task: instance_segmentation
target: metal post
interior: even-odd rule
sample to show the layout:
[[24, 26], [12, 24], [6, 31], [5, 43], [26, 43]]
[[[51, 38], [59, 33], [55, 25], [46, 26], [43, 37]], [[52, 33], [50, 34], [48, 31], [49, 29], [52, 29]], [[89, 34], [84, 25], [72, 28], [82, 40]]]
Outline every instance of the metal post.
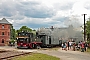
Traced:
[[88, 14], [83, 14], [84, 16], [84, 41], [86, 41], [86, 30], [85, 19], [85, 15], [86, 15]]

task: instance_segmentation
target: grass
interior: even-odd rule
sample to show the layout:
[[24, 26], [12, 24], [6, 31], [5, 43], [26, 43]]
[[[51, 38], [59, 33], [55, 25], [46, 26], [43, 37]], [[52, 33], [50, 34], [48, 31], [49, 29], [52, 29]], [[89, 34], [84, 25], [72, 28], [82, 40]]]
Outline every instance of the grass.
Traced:
[[49, 50], [55, 50], [56, 51], [61, 48], [57, 47], [56, 48], [52, 48]]
[[60, 47], [55, 47], [51, 48], [43, 48], [38, 50], [53, 50], [58, 51], [59, 48], [60, 50]]
[[31, 54], [26, 56], [22, 56], [12, 59], [13, 60], [61, 60], [59, 58], [51, 56], [45, 54], [37, 53], [31, 53]]

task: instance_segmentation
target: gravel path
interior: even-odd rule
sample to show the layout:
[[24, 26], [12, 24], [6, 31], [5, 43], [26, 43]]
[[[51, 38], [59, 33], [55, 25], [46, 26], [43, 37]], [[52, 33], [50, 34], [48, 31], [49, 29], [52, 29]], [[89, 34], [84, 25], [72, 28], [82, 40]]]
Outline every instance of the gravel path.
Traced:
[[42, 53], [54, 56], [58, 57], [62, 60], [90, 60], [90, 54], [85, 53], [78, 51], [68, 51], [70, 50], [66, 51], [59, 49], [58, 51], [52, 50], [40, 50], [37, 52]]
[[38, 50], [34, 49], [36, 50], [26, 49], [15, 49], [15, 47], [0, 47], [0, 49], [9, 50], [21, 51], [26, 52], [36, 52], [50, 55], [58, 57], [62, 60], [90, 60], [90, 54], [84, 52], [76, 51], [71, 51], [69, 50], [67, 51], [59, 49], [57, 50], [47, 50], [49, 49], [44, 50], [40, 49]]

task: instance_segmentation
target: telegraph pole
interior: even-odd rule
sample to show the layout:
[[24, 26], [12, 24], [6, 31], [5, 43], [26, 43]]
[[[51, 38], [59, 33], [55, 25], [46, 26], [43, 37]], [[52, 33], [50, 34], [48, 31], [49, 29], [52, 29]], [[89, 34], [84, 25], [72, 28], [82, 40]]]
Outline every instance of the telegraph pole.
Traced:
[[85, 19], [85, 15], [86, 15], [88, 14], [83, 14], [84, 16], [84, 41], [86, 41], [86, 30]]

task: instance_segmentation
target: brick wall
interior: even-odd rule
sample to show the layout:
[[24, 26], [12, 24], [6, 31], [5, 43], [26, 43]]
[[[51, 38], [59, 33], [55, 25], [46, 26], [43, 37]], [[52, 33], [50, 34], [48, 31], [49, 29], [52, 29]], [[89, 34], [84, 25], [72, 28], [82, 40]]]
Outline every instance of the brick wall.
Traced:
[[[7, 44], [8, 42], [6, 42], [10, 40], [10, 25], [9, 24], [0, 24], [0, 44]], [[3, 39], [4, 41], [2, 41]], [[4, 34], [3, 33], [4, 33]], [[2, 35], [3, 34], [3, 35]]]

